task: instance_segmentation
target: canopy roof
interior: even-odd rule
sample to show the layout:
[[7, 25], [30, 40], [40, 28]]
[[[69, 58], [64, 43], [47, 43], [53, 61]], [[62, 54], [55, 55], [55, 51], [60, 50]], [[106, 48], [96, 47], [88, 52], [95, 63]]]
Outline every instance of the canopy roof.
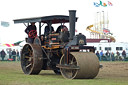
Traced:
[[[36, 22], [49, 23], [53, 24], [60, 23], [64, 23], [69, 22], [69, 16], [63, 15], [53, 15], [51, 16], [36, 17], [30, 18], [19, 19], [15, 19], [14, 21], [15, 25], [17, 23], [25, 23]], [[77, 22], [77, 17], [76, 20]]]

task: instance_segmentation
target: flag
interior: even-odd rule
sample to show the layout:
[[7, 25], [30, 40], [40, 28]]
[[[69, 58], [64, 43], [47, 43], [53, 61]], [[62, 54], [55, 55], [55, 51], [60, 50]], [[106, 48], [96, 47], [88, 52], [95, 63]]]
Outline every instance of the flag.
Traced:
[[10, 24], [8, 23], [10, 22], [2, 21], [1, 22], [1, 26], [5, 27], [9, 27]]
[[79, 32], [76, 30], [75, 28], [75, 32]]
[[105, 34], [110, 33], [110, 30], [105, 28], [103, 28], [103, 33], [107, 33]]
[[111, 6], [113, 6], [113, 4], [109, 1], [108, 0], [108, 5]]
[[16, 42], [13, 44], [16, 46], [23, 42], [24, 40]]

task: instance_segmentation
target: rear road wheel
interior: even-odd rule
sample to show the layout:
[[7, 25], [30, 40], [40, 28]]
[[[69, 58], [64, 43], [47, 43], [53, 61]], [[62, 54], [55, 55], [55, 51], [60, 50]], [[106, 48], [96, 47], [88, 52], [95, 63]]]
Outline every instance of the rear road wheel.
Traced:
[[22, 69], [25, 74], [30, 74], [28, 75], [33, 74], [39, 74], [40, 70], [41, 71], [43, 64], [43, 55], [42, 51], [41, 46], [34, 44], [26, 44], [23, 48], [21, 54], [21, 65]]

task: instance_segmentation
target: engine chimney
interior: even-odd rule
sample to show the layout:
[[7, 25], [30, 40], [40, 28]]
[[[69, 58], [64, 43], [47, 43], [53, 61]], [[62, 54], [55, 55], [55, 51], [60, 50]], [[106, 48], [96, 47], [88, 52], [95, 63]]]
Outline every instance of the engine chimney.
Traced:
[[72, 40], [75, 34], [75, 28], [76, 16], [76, 10], [69, 10], [69, 20], [70, 26], [69, 24], [70, 28], [70, 38], [68, 39]]

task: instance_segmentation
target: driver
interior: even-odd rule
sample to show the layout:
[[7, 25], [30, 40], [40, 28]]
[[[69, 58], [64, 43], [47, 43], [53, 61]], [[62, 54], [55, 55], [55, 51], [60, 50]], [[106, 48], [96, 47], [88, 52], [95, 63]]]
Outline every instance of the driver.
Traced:
[[25, 31], [28, 35], [28, 39], [27, 42], [29, 43], [33, 43], [34, 39], [37, 35], [37, 30], [36, 32], [37, 29], [35, 25], [35, 22], [31, 22], [31, 25], [28, 26], [25, 30]]

